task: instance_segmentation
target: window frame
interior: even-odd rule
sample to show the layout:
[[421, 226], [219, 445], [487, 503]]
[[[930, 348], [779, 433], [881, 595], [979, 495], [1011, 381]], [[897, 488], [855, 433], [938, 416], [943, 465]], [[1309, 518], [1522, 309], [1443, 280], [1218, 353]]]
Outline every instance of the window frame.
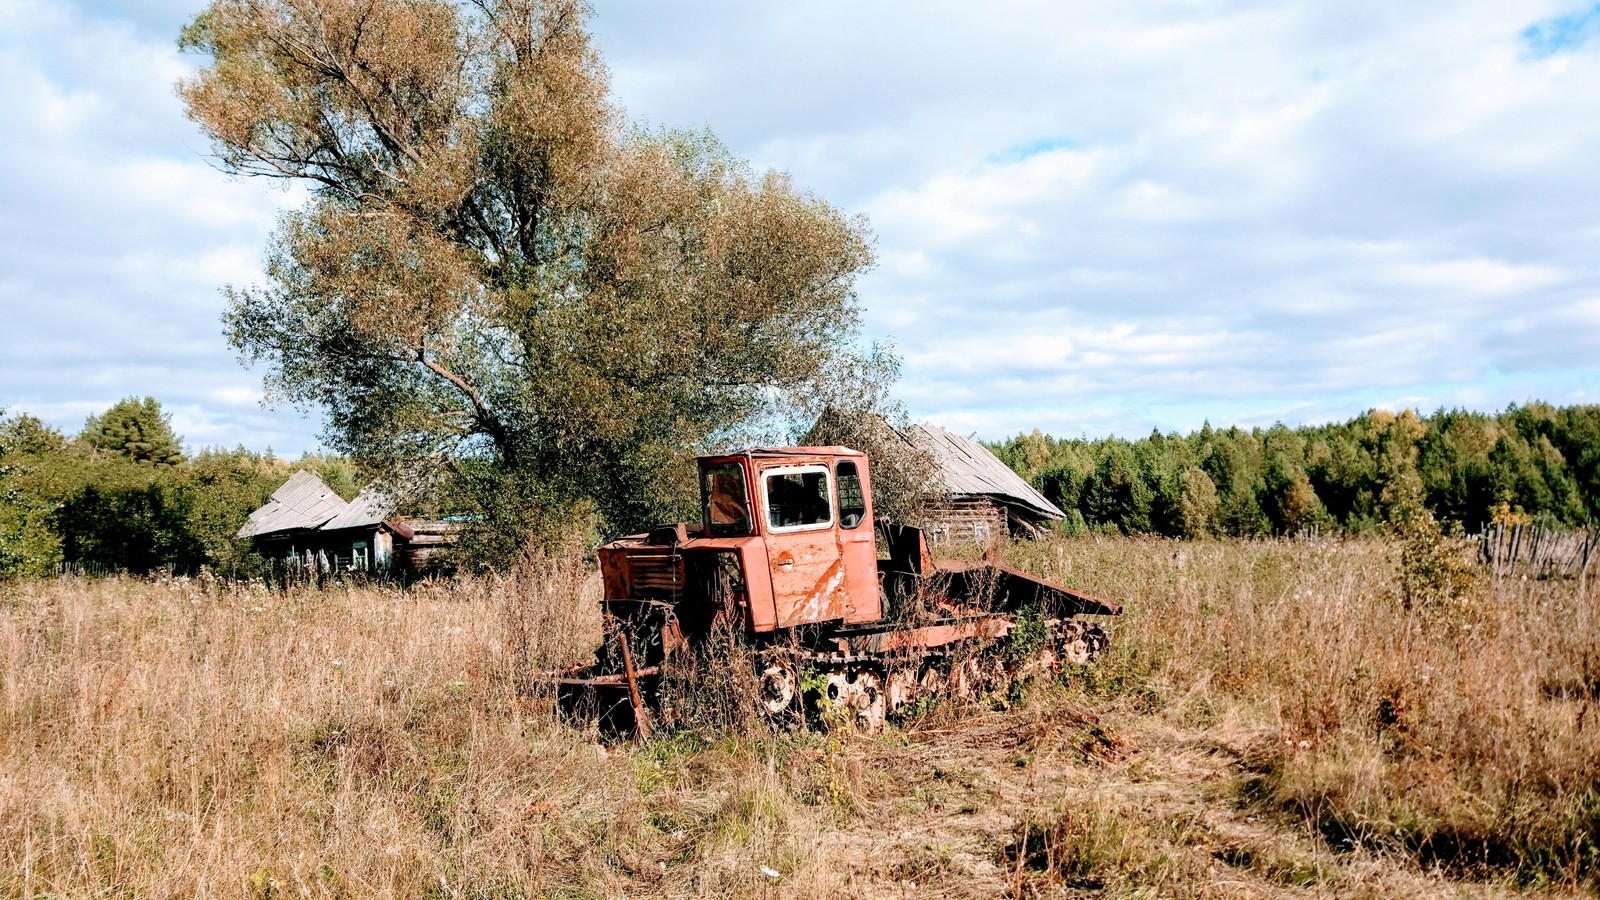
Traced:
[[[736, 459], [727, 459], [709, 463], [703, 463], [700, 467], [701, 509], [703, 526], [707, 535], [713, 537], [748, 537], [759, 533], [757, 510], [751, 508], [752, 501], [749, 483], [749, 474], [746, 466]], [[705, 479], [710, 470], [727, 467], [737, 471], [743, 492], [743, 499], [747, 516], [747, 526], [743, 531], [726, 530], [713, 526], [710, 504], [712, 491], [707, 490]]]
[[[813, 464], [778, 466], [760, 469], [759, 475], [761, 500], [762, 526], [768, 533], [775, 534], [828, 530], [833, 528], [837, 520], [834, 474], [827, 464]], [[769, 479], [774, 476], [821, 473], [825, 480], [825, 495], [828, 506], [828, 518], [820, 522], [800, 525], [776, 526], [771, 523], [771, 504], [769, 492]]]
[[[835, 462], [833, 493], [835, 512], [841, 530], [855, 530], [867, 521], [867, 506], [866, 489], [862, 478], [860, 465], [855, 459], [842, 459]], [[844, 508], [842, 504], [842, 494], [843, 480], [846, 476], [855, 479], [857, 493], [860, 501], [860, 516], [855, 523], [847, 525], [843, 522]], [[848, 476], [841, 474], [839, 470], [848, 464], [853, 472]]]

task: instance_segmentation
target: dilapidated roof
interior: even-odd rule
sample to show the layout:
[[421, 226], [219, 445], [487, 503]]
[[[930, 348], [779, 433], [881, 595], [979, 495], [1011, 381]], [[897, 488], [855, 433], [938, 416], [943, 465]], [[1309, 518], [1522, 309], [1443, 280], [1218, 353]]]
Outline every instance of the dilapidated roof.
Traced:
[[350, 506], [330, 488], [315, 473], [300, 471], [293, 474], [285, 484], [273, 493], [269, 501], [250, 515], [249, 519], [238, 531], [239, 537], [253, 537], [277, 532], [316, 529], [343, 513]]
[[933, 425], [919, 424], [909, 429], [906, 436], [912, 443], [932, 456], [945, 490], [956, 496], [989, 496], [1009, 505], [1020, 507], [1038, 517], [1055, 520], [1066, 518], [1064, 513], [986, 448], [975, 442]]
[[393, 512], [395, 504], [387, 494], [370, 485], [361, 490], [355, 498], [336, 516], [321, 526], [322, 530], [330, 531], [339, 529], [375, 526], [384, 522]]

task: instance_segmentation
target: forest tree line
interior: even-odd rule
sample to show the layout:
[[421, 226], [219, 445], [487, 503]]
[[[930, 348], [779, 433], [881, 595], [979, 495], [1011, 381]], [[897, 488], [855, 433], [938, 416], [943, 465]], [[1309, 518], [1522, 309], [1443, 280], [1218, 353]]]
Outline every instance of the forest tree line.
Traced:
[[1419, 495], [1438, 521], [1471, 533], [1495, 518], [1536, 519], [1561, 526], [1581, 526], [1600, 516], [1600, 406], [1556, 407], [1538, 401], [1493, 414], [1444, 409], [1427, 416], [1372, 410], [1344, 423], [1296, 427], [1202, 429], [1184, 436], [1154, 432], [1144, 439], [1056, 439], [1037, 431], [988, 446], [1067, 514], [1065, 531], [1100, 530], [1179, 537], [1292, 535], [1316, 529], [1363, 533], [1377, 530], [1394, 517], [1396, 504]]
[[88, 420], [80, 433], [69, 436], [28, 414], [0, 416], [0, 577], [44, 576], [64, 570], [97, 574], [122, 571], [144, 574], [160, 569], [192, 574], [204, 566], [225, 574], [240, 574], [248, 569], [250, 547], [235, 534], [246, 518], [298, 469], [312, 470], [348, 501], [360, 486], [354, 464], [332, 456], [308, 456], [292, 461], [243, 449], [208, 448], [188, 456], [157, 400], [131, 396]]
[[[1536, 519], [1563, 526], [1587, 525], [1600, 515], [1600, 406], [1556, 407], [1534, 402], [1495, 414], [1443, 410], [1429, 416], [1373, 410], [1342, 424], [1243, 430], [1204, 428], [1188, 435], [1154, 433], [1142, 439], [1055, 439], [1037, 431], [989, 446], [1067, 513], [1066, 532], [1097, 530], [1179, 537], [1292, 535], [1314, 529], [1374, 532], [1395, 518], [1397, 505], [1420, 497], [1437, 520], [1472, 532], [1493, 518]], [[253, 560], [235, 531], [295, 470], [311, 470], [348, 500], [364, 481], [354, 461], [329, 454], [289, 460], [244, 449], [207, 448], [187, 455], [156, 400], [131, 397], [88, 419], [80, 433], [68, 435], [27, 414], [0, 415], [0, 577], [41, 576], [64, 570], [147, 573], [161, 568], [190, 574], [204, 566], [223, 574], [247, 574]], [[475, 508], [473, 518], [489, 529], [539, 527], [520, 499], [501, 497], [513, 517]], [[507, 534], [503, 543], [514, 549], [526, 536]]]

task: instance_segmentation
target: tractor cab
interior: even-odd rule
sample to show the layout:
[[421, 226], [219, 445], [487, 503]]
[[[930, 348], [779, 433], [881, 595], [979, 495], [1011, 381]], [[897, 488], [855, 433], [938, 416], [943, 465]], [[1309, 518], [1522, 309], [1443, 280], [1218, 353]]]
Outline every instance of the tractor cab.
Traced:
[[599, 548], [607, 600], [610, 604], [646, 601], [670, 604], [686, 631], [702, 631], [721, 615], [739, 629], [760, 633], [825, 622], [856, 624], [876, 622], [881, 616], [868, 458], [862, 452], [843, 447], [760, 448], [698, 459], [702, 518], [698, 526], [671, 525], [619, 539]]
[[749, 601], [756, 630], [769, 630], [827, 621], [841, 621], [852, 624], [877, 621], [880, 615], [876, 548], [871, 516], [869, 466], [865, 453], [842, 447], [754, 449], [729, 456], [704, 457], [699, 460], [703, 533], [706, 540], [739, 539], [755, 551], [748, 555], [750, 564], [764, 569], [759, 578], [746, 578], [751, 583], [765, 582], [760, 591], [750, 590]]

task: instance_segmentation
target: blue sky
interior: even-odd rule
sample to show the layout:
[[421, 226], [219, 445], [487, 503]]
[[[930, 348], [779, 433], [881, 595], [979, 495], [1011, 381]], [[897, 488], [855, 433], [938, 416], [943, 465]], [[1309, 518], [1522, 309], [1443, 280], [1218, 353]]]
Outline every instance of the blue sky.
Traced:
[[[801, 184], [873, 223], [880, 263], [859, 285], [867, 339], [893, 341], [907, 362], [898, 392], [914, 416], [991, 439], [1038, 427], [1059, 435], [1133, 434], [1216, 425], [1340, 420], [1372, 406], [1497, 408], [1535, 398], [1561, 403], [1600, 403], [1600, 8], [1591, 3], [1200, 2], [661, 3], [599, 0], [593, 24], [619, 103], [637, 122], [712, 129], [754, 165], [787, 170]], [[279, 211], [305, 199], [298, 191], [218, 173], [171, 87], [195, 62], [176, 53], [174, 37], [197, 3], [0, 0], [0, 102], [10, 126], [0, 136], [0, 406], [34, 413], [69, 432], [125, 394], [157, 396], [191, 446], [241, 444], [292, 454], [317, 447], [315, 414], [260, 407], [260, 373], [240, 368], [220, 336], [221, 284], [258, 281], [263, 247]]]
[[1534, 56], [1545, 57], [1577, 49], [1593, 37], [1600, 28], [1600, 4], [1572, 12], [1549, 17], [1529, 25], [1521, 35]]

